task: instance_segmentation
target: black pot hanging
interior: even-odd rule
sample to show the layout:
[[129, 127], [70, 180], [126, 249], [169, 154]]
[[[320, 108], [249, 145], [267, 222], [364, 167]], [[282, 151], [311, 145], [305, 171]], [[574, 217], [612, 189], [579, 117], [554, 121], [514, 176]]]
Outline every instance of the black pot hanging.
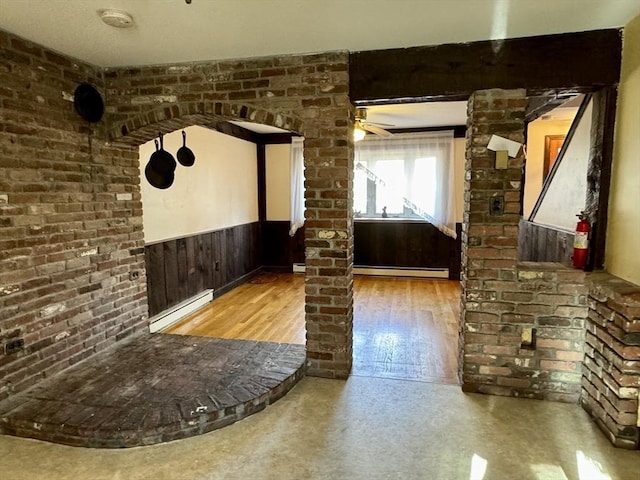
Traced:
[[177, 159], [180, 164], [186, 167], [189, 167], [193, 165], [195, 161], [195, 156], [191, 149], [186, 146], [186, 133], [183, 129], [182, 133], [183, 141], [183, 146], [178, 150], [177, 155]]
[[[150, 184], [156, 188], [161, 189], [167, 189], [172, 185], [175, 178], [175, 160], [173, 160], [173, 168], [169, 168], [166, 157], [162, 155], [159, 145], [158, 140], [154, 140], [156, 148], [145, 168], [145, 176]], [[169, 154], [172, 160], [174, 158]]]
[[104, 104], [100, 93], [91, 85], [87, 83], [82, 83], [74, 90], [74, 106], [76, 111], [82, 118], [91, 123], [94, 123], [100, 121], [104, 113]]
[[160, 173], [164, 174], [167, 173], [173, 173], [177, 165], [176, 161], [172, 155], [168, 151], [164, 150], [163, 145], [163, 136], [162, 132], [159, 132], [159, 150], [156, 144], [156, 151], [152, 155], [150, 161], [154, 161], [154, 169]]

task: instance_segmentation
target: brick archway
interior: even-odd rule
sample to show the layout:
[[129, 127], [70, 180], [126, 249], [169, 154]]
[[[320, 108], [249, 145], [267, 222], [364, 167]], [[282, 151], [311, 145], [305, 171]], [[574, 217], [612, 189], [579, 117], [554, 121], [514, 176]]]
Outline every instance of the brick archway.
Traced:
[[274, 113], [268, 110], [249, 105], [224, 102], [182, 102], [171, 105], [153, 109], [116, 124], [109, 129], [107, 135], [110, 141], [138, 146], [156, 137], [159, 130], [172, 131], [189, 126], [196, 125], [206, 126], [214, 124], [219, 121], [238, 120], [253, 122], [280, 128], [298, 133], [302, 133], [303, 126], [301, 120], [281, 113]]
[[351, 204], [353, 159], [351, 136], [353, 110], [350, 104], [329, 110], [330, 114], [318, 119], [315, 115], [310, 119], [289, 114], [250, 105], [227, 102], [180, 102], [146, 111], [118, 122], [114, 120], [107, 132], [108, 139], [114, 143], [136, 147], [156, 137], [159, 131], [172, 131], [192, 125], [209, 126], [221, 121], [239, 120], [269, 125], [305, 135], [305, 197], [306, 201], [305, 244], [305, 309], [307, 368], [308, 375], [332, 378], [347, 378], [351, 370], [352, 351], [353, 295], [352, 291], [353, 233]]

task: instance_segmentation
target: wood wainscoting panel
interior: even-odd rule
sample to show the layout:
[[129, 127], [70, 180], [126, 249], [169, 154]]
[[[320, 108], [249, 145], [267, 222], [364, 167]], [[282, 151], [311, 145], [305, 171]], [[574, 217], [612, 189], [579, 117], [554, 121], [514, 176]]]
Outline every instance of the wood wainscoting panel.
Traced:
[[153, 244], [145, 246], [145, 260], [147, 275], [147, 286], [150, 318], [190, 298], [207, 289], [212, 289], [216, 292], [224, 289], [262, 266], [261, 231], [259, 222], [255, 222]]

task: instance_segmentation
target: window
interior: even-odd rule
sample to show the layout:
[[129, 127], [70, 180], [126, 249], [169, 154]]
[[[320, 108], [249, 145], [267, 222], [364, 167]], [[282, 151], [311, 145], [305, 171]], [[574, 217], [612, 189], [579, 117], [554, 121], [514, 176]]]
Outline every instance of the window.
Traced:
[[359, 218], [385, 218], [418, 219], [429, 221], [446, 233], [455, 235], [455, 226], [453, 196], [453, 131], [400, 134], [387, 138], [369, 136], [355, 145], [354, 198], [354, 217]]

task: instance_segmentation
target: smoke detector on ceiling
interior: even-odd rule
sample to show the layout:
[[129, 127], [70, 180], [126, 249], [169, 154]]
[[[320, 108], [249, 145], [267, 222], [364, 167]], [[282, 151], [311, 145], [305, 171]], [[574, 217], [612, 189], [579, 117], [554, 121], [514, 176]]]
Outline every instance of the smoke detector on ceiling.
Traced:
[[128, 13], [123, 11], [111, 9], [104, 9], [96, 11], [99, 16], [104, 23], [110, 26], [117, 28], [129, 28], [134, 25], [134, 21], [132, 16]]

